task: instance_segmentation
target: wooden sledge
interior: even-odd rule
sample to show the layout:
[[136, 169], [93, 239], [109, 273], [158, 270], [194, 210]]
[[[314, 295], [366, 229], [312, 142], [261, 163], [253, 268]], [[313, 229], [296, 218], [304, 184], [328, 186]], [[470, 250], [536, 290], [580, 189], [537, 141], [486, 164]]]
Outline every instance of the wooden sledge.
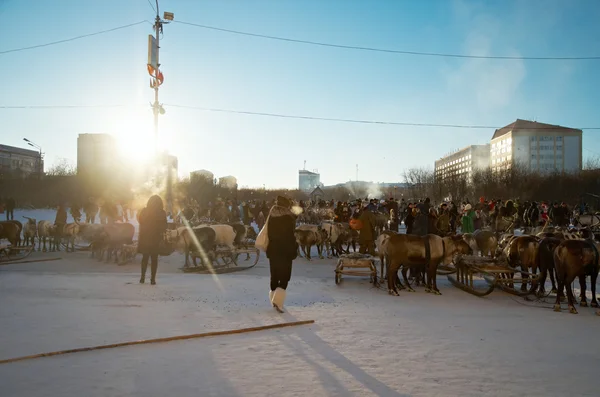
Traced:
[[375, 257], [369, 255], [356, 253], [342, 255], [340, 256], [335, 270], [335, 283], [340, 284], [342, 280], [342, 275], [356, 276], [361, 277], [369, 277], [371, 283], [377, 285], [378, 281], [377, 276], [378, 275], [375, 263], [376, 259]]
[[[492, 258], [467, 255], [463, 255], [458, 257], [455, 263], [456, 270], [455, 274], [447, 274], [447, 278], [455, 287], [479, 297], [489, 295], [495, 288], [499, 288], [504, 291], [511, 294], [523, 297], [534, 293], [533, 287], [533, 282], [539, 281], [539, 274], [535, 274], [523, 271], [510, 267], [504, 258]], [[532, 287], [528, 289], [524, 289], [516, 290], [515, 285], [528, 286], [530, 283]], [[523, 275], [528, 278], [522, 278]], [[516, 275], [520, 276], [515, 278]]]
[[9, 264], [10, 262], [17, 261], [21, 260], [29, 256], [34, 250], [34, 246], [16, 247], [13, 246], [9, 243], [0, 243], [0, 263], [5, 264]]

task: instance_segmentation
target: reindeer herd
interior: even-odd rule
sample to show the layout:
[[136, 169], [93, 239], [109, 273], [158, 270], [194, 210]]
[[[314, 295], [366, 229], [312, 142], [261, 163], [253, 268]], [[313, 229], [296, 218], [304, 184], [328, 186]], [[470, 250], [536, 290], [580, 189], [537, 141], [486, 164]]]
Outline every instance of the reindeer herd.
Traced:
[[[502, 234], [488, 230], [479, 230], [472, 234], [441, 237], [435, 235], [419, 236], [403, 235], [392, 232], [386, 232], [378, 237], [377, 244], [383, 272], [383, 265], [385, 260], [388, 270], [388, 289], [390, 294], [398, 295], [397, 286], [411, 290], [406, 274], [408, 269], [426, 277], [426, 291], [440, 294], [435, 282], [437, 267], [441, 264], [448, 265], [455, 262], [457, 255], [472, 255], [487, 256], [507, 264], [510, 269], [515, 269], [521, 272], [521, 279], [528, 281], [521, 284], [521, 290], [527, 292], [528, 284], [531, 284], [531, 292], [541, 297], [546, 295], [545, 282], [549, 274], [552, 285], [552, 292], [556, 293], [555, 310], [561, 311], [561, 301], [567, 296], [569, 312], [577, 314], [572, 284], [577, 278], [580, 286], [580, 307], [587, 307], [586, 287], [586, 277], [590, 277], [592, 298], [590, 302], [591, 307], [597, 308], [596, 284], [600, 266], [600, 245], [593, 233], [586, 229], [574, 230], [563, 230], [556, 228], [550, 228], [546, 231], [534, 230], [531, 234], [517, 235], [506, 233]], [[406, 287], [402, 286], [396, 274], [401, 267]], [[512, 277], [512, 273], [507, 272], [501, 277]], [[539, 274], [539, 278], [529, 276]]]

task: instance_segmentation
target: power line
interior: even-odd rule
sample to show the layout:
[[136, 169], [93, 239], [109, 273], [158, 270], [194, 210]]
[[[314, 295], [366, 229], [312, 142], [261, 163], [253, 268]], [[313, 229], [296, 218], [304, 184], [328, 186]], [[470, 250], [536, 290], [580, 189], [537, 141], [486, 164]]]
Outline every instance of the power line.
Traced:
[[[498, 129], [503, 127], [484, 125], [472, 125], [448, 124], [401, 122], [389, 121], [365, 120], [321, 117], [294, 115], [260, 112], [245, 111], [226, 109], [191, 106], [172, 104], [164, 104], [164, 106], [169, 106], [175, 108], [191, 109], [204, 111], [215, 112], [274, 117], [320, 121], [326, 121], [363, 124], [393, 125], [398, 126], [427, 127], [452, 128], [471, 129]], [[528, 129], [552, 130], [553, 129], [564, 129], [565, 127], [555, 126], [557, 127], [533, 127]], [[600, 127], [583, 127], [577, 129], [588, 130], [600, 130]]]
[[181, 21], [172, 21], [176, 23], [217, 31], [266, 39], [312, 45], [326, 47], [346, 49], [398, 54], [436, 57], [459, 58], [484, 59], [511, 60], [600, 60], [600, 56], [570, 57], [542, 57], [520, 56], [495, 56], [473, 55], [411, 51], [379, 48], [348, 45], [335, 44], [297, 39], [246, 32], [193, 23]]
[[148, 2], [148, 3], [153, 10], [155, 14], [159, 14], [158, 13], [151, 1], [152, 0], [147, 0]]
[[111, 105], [26, 105], [6, 106], [0, 105], [0, 109], [62, 109], [85, 108], [108, 108], [131, 107], [135, 107], [148, 106], [146, 105], [134, 105], [116, 104]]
[[[421, 123], [372, 120], [350, 119], [295, 115], [265, 112], [259, 112], [239, 110], [172, 104], [162, 104], [168, 107], [213, 112], [248, 115], [282, 118], [318, 121], [326, 121], [361, 124], [424, 127], [449, 128], [472, 129], [497, 129], [504, 128], [504, 126], [453, 124]], [[62, 109], [85, 108], [107, 108], [130, 107], [142, 107], [148, 105], [138, 104], [129, 105], [123, 104], [111, 104], [107, 105], [22, 105], [8, 106], [0, 105], [0, 109]], [[567, 127], [555, 126], [547, 127], [534, 127], [526, 128], [529, 130], [544, 130], [563, 129]], [[580, 127], [576, 129], [587, 130], [600, 130], [600, 127]]]
[[34, 49], [49, 46], [72, 41], [84, 38], [98, 35], [118, 30], [127, 28], [145, 23], [151, 23], [147, 20], [143, 20], [138, 22], [109, 29], [88, 34], [86, 34], [65, 39], [47, 43], [26, 47], [17, 48], [8, 50], [0, 51], [0, 54], [4, 54]]

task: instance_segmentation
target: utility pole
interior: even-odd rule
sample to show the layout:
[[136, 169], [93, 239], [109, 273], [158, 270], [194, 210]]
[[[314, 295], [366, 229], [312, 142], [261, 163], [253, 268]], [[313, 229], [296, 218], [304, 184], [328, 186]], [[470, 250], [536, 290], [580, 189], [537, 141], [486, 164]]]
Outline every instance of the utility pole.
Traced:
[[166, 165], [167, 173], [167, 179], [166, 183], [167, 187], [167, 212], [172, 212], [172, 165], [167, 152], [164, 159], [166, 164], [162, 164], [163, 160], [161, 152], [160, 154], [158, 133], [159, 129], [158, 124], [158, 116], [165, 113], [164, 109], [160, 103], [158, 94], [160, 85], [164, 82], [164, 77], [160, 69], [159, 55], [160, 43], [160, 36], [163, 32], [163, 24], [167, 24], [174, 19], [174, 14], [169, 12], [164, 12], [164, 20], [160, 18], [158, 0], [156, 0], [156, 13], [154, 26], [155, 37], [149, 36], [148, 61], [148, 71], [150, 75], [150, 88], [154, 89], [154, 102], [152, 105], [154, 120], [154, 141], [155, 162], [157, 166], [157, 177], [160, 177], [160, 173], [161, 165]]

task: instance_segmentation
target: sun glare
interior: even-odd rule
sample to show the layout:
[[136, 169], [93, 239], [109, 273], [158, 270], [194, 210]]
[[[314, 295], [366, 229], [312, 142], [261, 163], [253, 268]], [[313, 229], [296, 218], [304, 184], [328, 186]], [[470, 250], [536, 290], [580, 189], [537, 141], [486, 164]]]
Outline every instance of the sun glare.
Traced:
[[133, 112], [119, 119], [119, 123], [115, 128], [114, 135], [117, 141], [119, 153], [126, 159], [136, 165], [141, 165], [151, 160], [154, 154], [154, 132], [152, 114], [147, 112], [141, 112], [137, 113]]

